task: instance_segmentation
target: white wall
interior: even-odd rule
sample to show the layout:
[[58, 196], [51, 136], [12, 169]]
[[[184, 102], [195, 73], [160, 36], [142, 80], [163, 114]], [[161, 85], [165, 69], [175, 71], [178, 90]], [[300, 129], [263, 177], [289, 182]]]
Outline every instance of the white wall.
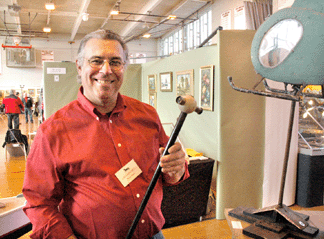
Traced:
[[[54, 50], [54, 61], [74, 61], [76, 55], [77, 49], [75, 44], [70, 45], [67, 41], [48, 39], [50, 40], [40, 39], [32, 39], [31, 42], [32, 47], [36, 49], [36, 67], [32, 68], [12, 68], [6, 66], [6, 50], [2, 48], [1, 51], [1, 66], [0, 85], [0, 89], [10, 89], [12, 88], [19, 89], [21, 85], [26, 85], [24, 89], [33, 88], [40, 88], [42, 84], [42, 69], [41, 54], [41, 50]], [[0, 39], [1, 44], [5, 42], [5, 38]]]
[[[68, 40], [62, 40], [63, 36], [59, 38], [39, 39], [31, 39], [31, 45], [37, 50], [36, 52], [37, 68], [10, 68], [6, 67], [5, 50], [1, 49], [0, 89], [9, 89], [14, 88], [19, 89], [19, 85], [25, 85], [26, 88], [39, 88], [42, 84], [42, 73], [41, 54], [41, 50], [54, 50], [54, 61], [75, 61], [78, 45], [79, 47], [79, 41], [69, 45]], [[212, 6], [212, 13], [213, 19], [212, 26], [212, 30], [216, 29], [221, 24], [221, 13], [228, 10], [232, 10], [232, 29], [234, 25], [234, 16], [233, 12], [235, 7], [243, 5], [243, 0], [216, 0]], [[157, 40], [139, 39], [141, 40], [132, 41], [128, 43], [129, 51], [130, 54], [141, 53], [145, 53], [147, 57], [158, 56], [158, 51]], [[4, 37], [0, 38], [0, 44], [4, 43]], [[147, 61], [155, 60], [157, 58], [147, 58]], [[212, 42], [214, 44], [217, 38], [213, 37]], [[65, 38], [69, 40], [69, 37]]]
[[[36, 49], [36, 68], [10, 68], [6, 66], [6, 51], [2, 47], [0, 51], [1, 53], [0, 90], [15, 89], [20, 89], [20, 85], [25, 85], [24, 89], [33, 88], [40, 88], [42, 85], [42, 73], [41, 50], [54, 50], [54, 61], [75, 61], [77, 55], [77, 51], [80, 41], [76, 41], [75, 43], [71, 44], [68, 43], [68, 40], [54, 39], [32, 39], [31, 42], [32, 47]], [[148, 56], [157, 56], [157, 51], [156, 40], [151, 40], [144, 39], [133, 41], [128, 43], [129, 52], [132, 53], [138, 53], [136, 52], [144, 53]], [[0, 45], [4, 44], [5, 40], [4, 38], [0, 38]], [[148, 58], [147, 61], [154, 60], [154, 58]]]
[[[236, 7], [243, 6], [243, 0], [216, 0], [212, 6], [212, 31], [214, 31], [217, 27], [221, 26], [221, 14], [226, 11], [230, 10], [231, 12], [231, 29], [234, 29], [234, 10]], [[217, 37], [213, 37], [212, 40], [212, 44], [216, 43]], [[248, 1], [250, 0], [246, 0]]]

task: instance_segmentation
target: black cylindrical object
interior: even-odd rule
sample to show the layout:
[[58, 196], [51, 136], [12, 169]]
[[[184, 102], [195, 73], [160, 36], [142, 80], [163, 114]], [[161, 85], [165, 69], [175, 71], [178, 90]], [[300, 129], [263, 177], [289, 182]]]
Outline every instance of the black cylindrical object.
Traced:
[[303, 207], [310, 207], [319, 206], [323, 205], [324, 195], [323, 196], [324, 188], [324, 155], [315, 156], [307, 155], [299, 153], [298, 156], [297, 177], [296, 196], [296, 204]]

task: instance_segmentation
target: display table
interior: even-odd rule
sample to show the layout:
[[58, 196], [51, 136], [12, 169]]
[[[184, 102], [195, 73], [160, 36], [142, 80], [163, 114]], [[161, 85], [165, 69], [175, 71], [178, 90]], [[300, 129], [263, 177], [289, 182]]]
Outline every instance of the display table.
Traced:
[[[232, 238], [244, 239], [251, 238], [243, 234], [243, 229], [251, 225], [251, 224], [242, 220], [232, 217], [228, 215], [228, 212], [232, 210], [233, 209], [225, 209], [225, 216], [229, 226], [231, 228], [232, 234]], [[317, 227], [320, 231], [324, 231], [324, 211], [295, 211], [309, 216], [311, 216], [309, 220], [313, 226]]]
[[205, 159], [201, 160], [191, 160], [188, 166], [190, 177], [186, 180], [179, 184], [174, 186], [164, 187], [163, 191], [162, 212], [165, 218], [165, 223], [164, 228], [176, 226], [199, 221], [202, 216], [206, 215], [206, 211], [212, 179], [213, 168], [215, 161], [212, 159]]
[[231, 232], [226, 220], [210, 219], [205, 221], [188, 224], [170, 228], [164, 229], [162, 230], [163, 236], [164, 234], [165, 239], [228, 239], [232, 238], [231, 236]]
[[30, 222], [28, 218], [25, 214], [22, 209], [25, 204], [25, 199], [22, 195], [17, 197], [1, 198], [0, 203], [5, 205], [5, 207], [0, 208], [0, 238], [17, 238], [22, 235], [31, 230], [31, 226]]

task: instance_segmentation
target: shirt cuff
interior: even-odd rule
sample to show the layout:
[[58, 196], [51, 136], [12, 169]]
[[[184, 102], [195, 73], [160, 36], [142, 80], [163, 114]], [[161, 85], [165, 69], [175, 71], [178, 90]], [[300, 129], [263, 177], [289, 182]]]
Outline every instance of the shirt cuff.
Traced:
[[185, 180], [190, 177], [189, 171], [188, 168], [188, 163], [186, 160], [185, 165], [185, 171], [183, 175], [179, 181], [175, 183], [168, 183], [163, 180], [163, 186], [172, 186], [177, 185], [184, 181]]

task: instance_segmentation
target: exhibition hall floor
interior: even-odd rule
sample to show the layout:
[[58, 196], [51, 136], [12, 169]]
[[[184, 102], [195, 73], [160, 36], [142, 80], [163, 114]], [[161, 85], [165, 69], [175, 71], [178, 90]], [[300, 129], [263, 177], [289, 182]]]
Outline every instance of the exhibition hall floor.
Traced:
[[[217, 238], [228, 239], [233, 237], [229, 226], [226, 220], [217, 220], [212, 217], [206, 217], [203, 223], [196, 223], [188, 224], [183, 226], [165, 229], [163, 231], [166, 239], [176, 239], [183, 238], [190, 239]], [[18, 157], [11, 157], [8, 153], [7, 158], [3, 147], [0, 147], [0, 198], [13, 197], [21, 193], [23, 182], [26, 161], [24, 156]], [[22, 133], [28, 137], [29, 144], [32, 143], [33, 134], [36, 132], [39, 125], [37, 117], [34, 117], [34, 123], [25, 124], [25, 116], [21, 113], [20, 118], [21, 123], [20, 128]], [[4, 142], [7, 129], [7, 117], [2, 115], [0, 116], [0, 140], [1, 146]], [[305, 208], [298, 206], [292, 206], [292, 210], [305, 210], [324, 211], [324, 206], [309, 208]], [[29, 239], [28, 233], [19, 239]]]

